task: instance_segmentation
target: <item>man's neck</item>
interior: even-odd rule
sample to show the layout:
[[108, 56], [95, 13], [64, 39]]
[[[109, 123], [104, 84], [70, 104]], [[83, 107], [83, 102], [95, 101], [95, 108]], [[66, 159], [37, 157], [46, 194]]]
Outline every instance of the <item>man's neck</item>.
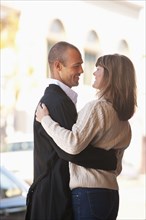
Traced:
[[65, 84], [58, 80], [50, 78], [52, 79], [49, 80], [49, 84], [55, 84], [59, 86], [67, 95], [72, 100], [75, 105], [76, 105], [77, 101], [77, 95], [78, 97], [77, 93]]

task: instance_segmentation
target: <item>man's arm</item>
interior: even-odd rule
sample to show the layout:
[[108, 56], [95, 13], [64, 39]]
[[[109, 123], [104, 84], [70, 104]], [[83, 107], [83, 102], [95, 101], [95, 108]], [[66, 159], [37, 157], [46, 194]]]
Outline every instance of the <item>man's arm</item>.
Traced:
[[[72, 158], [71, 157], [71, 162], [74, 163], [79, 164], [77, 165], [83, 166], [87, 168], [92, 168], [106, 170], [115, 170], [117, 166], [117, 160], [115, 152], [116, 151], [112, 149], [108, 151], [100, 148], [96, 148], [90, 145], [87, 145], [89, 146], [80, 153]], [[85, 163], [84, 164], [84, 165], [81, 164]], [[84, 160], [86, 161], [83, 161]]]
[[60, 149], [52, 139], [53, 143], [52, 142], [53, 146], [59, 157], [67, 161], [69, 161], [83, 167], [90, 168], [106, 170], [115, 170], [117, 165], [117, 160], [115, 150], [112, 149], [108, 151], [100, 148], [96, 148], [90, 145], [81, 152], [79, 154], [73, 155], [67, 153]]

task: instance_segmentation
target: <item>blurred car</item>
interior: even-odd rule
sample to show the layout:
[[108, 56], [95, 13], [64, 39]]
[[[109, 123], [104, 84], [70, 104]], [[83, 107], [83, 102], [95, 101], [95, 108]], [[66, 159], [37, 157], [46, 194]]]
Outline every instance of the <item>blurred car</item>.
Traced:
[[29, 183], [30, 184], [32, 183], [33, 173], [33, 144], [32, 135], [22, 136], [19, 135], [18, 137], [13, 137], [13, 139], [8, 138], [7, 143], [3, 151], [3, 152], [0, 153], [1, 163], [1, 164], [9, 170], [13, 172], [22, 179]]
[[21, 220], [25, 219], [26, 205], [26, 198], [29, 187], [29, 185], [25, 182], [20, 179], [11, 172], [9, 171], [5, 168], [1, 166], [0, 169], [0, 219], [3, 220]]

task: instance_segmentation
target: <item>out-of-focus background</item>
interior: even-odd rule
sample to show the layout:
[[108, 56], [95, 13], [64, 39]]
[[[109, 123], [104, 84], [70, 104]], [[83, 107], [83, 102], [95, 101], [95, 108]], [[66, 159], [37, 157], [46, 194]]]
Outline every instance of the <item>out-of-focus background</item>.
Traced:
[[[133, 62], [136, 70], [138, 97], [138, 105], [136, 113], [130, 121], [132, 128], [132, 140], [130, 146], [126, 151], [123, 161], [123, 171], [119, 177], [120, 195], [120, 207], [118, 220], [142, 220], [146, 219], [145, 189], [146, 159], [145, 94], [145, 61], [146, 57], [145, 44], [145, 0], [141, 0], [137, 1], [133, 0], [107, 0], [86, 1], [82, 0], [72, 1], [42, 1], [28, 0], [15, 1], [1, 0], [0, 4], [1, 10], [0, 17], [1, 37], [0, 50], [1, 54], [0, 58], [1, 78], [1, 101], [0, 105], [1, 115], [0, 125], [1, 139], [1, 168], [5, 167], [9, 171], [25, 184], [25, 190], [32, 183], [33, 177], [33, 124], [34, 112], [39, 100], [43, 93], [48, 83], [49, 71], [47, 60], [48, 52], [52, 45], [61, 40], [70, 42], [78, 47], [81, 51], [84, 62], [84, 72], [80, 80], [80, 85], [73, 89], [79, 93], [77, 108], [79, 110], [83, 107], [85, 103], [95, 98], [95, 90], [91, 87], [93, 79], [93, 73], [97, 57], [104, 54], [115, 53], [120, 53], [129, 57]], [[5, 219], [10, 219], [11, 213], [19, 215], [19, 212], [23, 213], [25, 206], [24, 202], [20, 201], [20, 196], [26, 194], [20, 188], [16, 190], [16, 182], [13, 184], [7, 181], [8, 177], [1, 177], [1, 196], [0, 215]], [[16, 214], [16, 203], [21, 208]], [[16, 202], [16, 197], [19, 197], [19, 201]], [[22, 219], [21, 214], [17, 219]], [[7, 206], [10, 202], [10, 207]]]

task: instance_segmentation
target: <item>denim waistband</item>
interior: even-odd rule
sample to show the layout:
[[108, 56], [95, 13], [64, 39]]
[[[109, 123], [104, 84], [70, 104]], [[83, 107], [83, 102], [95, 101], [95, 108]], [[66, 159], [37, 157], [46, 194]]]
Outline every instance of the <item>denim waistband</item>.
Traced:
[[89, 192], [93, 191], [91, 192], [102, 191], [119, 191], [117, 190], [105, 188], [96, 188], [84, 187], [86, 188], [82, 187], [77, 187], [79, 188], [72, 189], [72, 193], [83, 192]]

